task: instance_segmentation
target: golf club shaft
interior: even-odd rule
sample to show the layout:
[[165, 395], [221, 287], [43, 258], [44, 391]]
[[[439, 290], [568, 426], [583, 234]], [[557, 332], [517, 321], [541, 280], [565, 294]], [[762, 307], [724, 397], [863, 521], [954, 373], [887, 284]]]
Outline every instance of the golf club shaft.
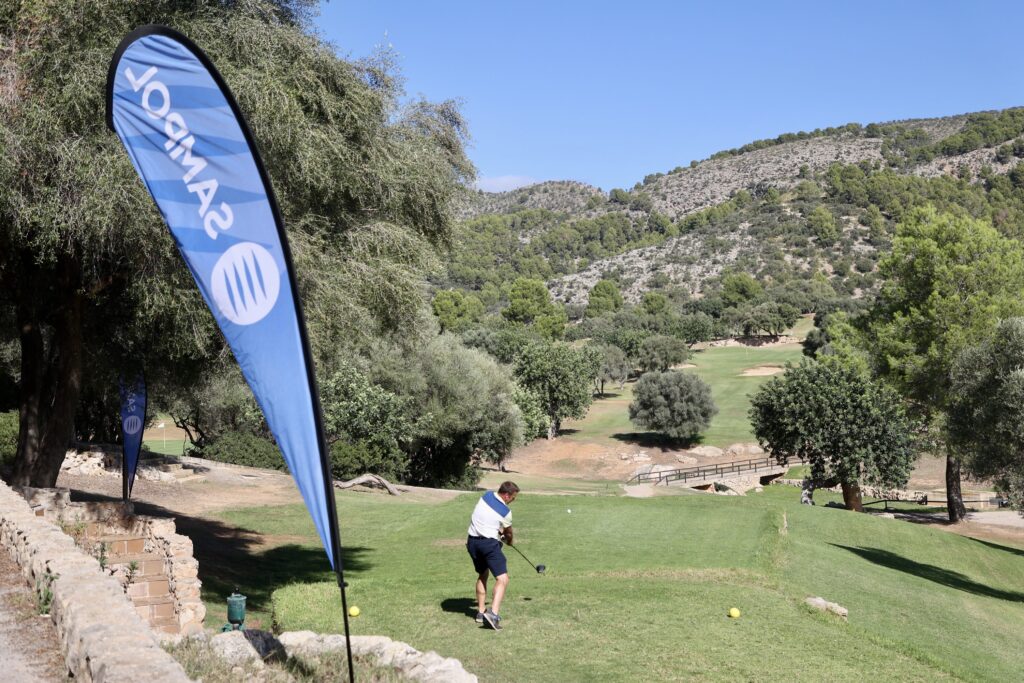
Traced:
[[524, 553], [515, 546], [510, 544], [506, 542], [507, 543], [503, 543], [508, 547], [512, 547], [518, 553], [536, 570], [536, 565], [530, 560], [526, 557]]

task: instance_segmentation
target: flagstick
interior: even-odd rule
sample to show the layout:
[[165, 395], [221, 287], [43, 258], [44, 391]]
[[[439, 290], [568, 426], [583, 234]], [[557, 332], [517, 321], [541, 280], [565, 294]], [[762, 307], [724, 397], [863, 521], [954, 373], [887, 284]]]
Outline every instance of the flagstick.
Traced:
[[341, 596], [342, 609], [344, 624], [346, 648], [349, 672], [349, 677], [350, 683], [354, 683], [354, 670], [350, 640], [347, 603], [345, 589], [345, 583], [343, 579], [343, 575], [339, 565], [339, 570], [337, 573], [338, 582]]

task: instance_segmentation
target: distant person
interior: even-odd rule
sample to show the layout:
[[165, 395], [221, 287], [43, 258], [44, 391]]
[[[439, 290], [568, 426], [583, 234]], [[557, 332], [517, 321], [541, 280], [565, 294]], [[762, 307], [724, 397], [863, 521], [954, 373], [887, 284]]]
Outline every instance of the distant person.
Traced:
[[[476, 618], [477, 623], [487, 623], [493, 630], [501, 630], [500, 606], [509, 582], [506, 559], [502, 551], [502, 540], [509, 545], [513, 545], [513, 534], [510, 505], [516, 498], [520, 489], [516, 484], [510, 481], [504, 481], [496, 492], [488, 491], [481, 497], [473, 511], [468, 531], [467, 548], [478, 576], [475, 588], [478, 608]], [[491, 607], [486, 609], [487, 585], [489, 573], [495, 577]]]

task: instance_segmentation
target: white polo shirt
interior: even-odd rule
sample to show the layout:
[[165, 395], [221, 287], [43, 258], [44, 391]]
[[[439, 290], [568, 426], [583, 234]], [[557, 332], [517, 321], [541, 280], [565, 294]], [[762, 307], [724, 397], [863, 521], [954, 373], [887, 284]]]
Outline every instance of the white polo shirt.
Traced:
[[488, 491], [480, 498], [473, 512], [467, 535], [495, 539], [499, 539], [499, 531], [511, 526], [511, 510], [495, 492]]

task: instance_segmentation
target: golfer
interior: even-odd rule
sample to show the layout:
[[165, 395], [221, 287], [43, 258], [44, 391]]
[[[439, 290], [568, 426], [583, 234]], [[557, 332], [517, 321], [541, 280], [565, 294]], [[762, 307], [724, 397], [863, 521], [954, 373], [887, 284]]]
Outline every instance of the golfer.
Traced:
[[[505, 557], [502, 551], [501, 540], [513, 545], [513, 534], [510, 505], [517, 497], [520, 488], [512, 481], [504, 481], [496, 492], [488, 491], [481, 498], [473, 511], [468, 531], [467, 548], [478, 576], [475, 587], [478, 611], [475, 619], [479, 623], [486, 622], [493, 630], [501, 630], [500, 608], [509, 580]], [[489, 574], [493, 574], [495, 578], [491, 608], [486, 608], [487, 584]]]

